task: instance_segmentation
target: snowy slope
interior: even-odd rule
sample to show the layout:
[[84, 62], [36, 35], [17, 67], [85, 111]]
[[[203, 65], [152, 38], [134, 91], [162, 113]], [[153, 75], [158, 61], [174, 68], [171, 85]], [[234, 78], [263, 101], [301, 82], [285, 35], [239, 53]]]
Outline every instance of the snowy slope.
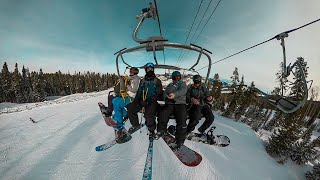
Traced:
[[[148, 139], [145, 128], [133, 135], [133, 139], [127, 143], [115, 146], [108, 150], [101, 152], [96, 152], [95, 147], [101, 144], [112, 140], [114, 136], [113, 129], [105, 125], [97, 104], [100, 101], [107, 104], [107, 90], [103, 93], [94, 93], [89, 97], [85, 93], [81, 99], [81, 94], [64, 97], [61, 103], [50, 103], [28, 110], [0, 115], [0, 179], [121, 179], [141, 179], [145, 161], [148, 143]], [[279, 165], [270, 157], [266, 154], [262, 142], [252, 130], [244, 124], [235, 122], [215, 114], [216, 118], [214, 123], [217, 127], [215, 133], [228, 135], [231, 140], [231, 145], [225, 148], [212, 146], [186, 141], [187, 146], [197, 151], [202, 155], [203, 159], [200, 165], [192, 168], [183, 165], [174, 155], [162, 139], [154, 142], [153, 170], [153, 179], [208, 179], [212, 180], [223, 179], [304, 179], [304, 169], [291, 165]], [[30, 117], [39, 123], [31, 123]], [[77, 97], [77, 101], [72, 101]], [[130, 126], [129, 121], [126, 126]]]

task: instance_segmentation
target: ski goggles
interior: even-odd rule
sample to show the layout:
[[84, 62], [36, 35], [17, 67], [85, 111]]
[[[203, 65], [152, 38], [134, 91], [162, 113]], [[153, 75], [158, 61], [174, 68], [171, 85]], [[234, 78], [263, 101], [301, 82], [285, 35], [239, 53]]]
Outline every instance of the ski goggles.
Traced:
[[145, 66], [145, 68], [151, 67], [154, 68], [154, 64], [152, 63], [147, 63]]

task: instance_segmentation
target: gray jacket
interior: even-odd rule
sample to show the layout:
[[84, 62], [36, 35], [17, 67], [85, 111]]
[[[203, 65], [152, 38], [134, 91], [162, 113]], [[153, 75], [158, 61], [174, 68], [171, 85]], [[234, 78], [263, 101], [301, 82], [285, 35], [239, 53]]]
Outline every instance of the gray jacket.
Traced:
[[137, 92], [141, 78], [137, 75], [134, 75], [129, 77], [130, 79], [130, 83], [127, 87], [127, 90], [135, 94]]
[[[177, 81], [174, 81], [168, 85], [165, 89], [164, 94], [165, 103], [168, 104], [186, 104], [186, 99], [187, 87], [186, 83], [181, 80]], [[172, 100], [168, 99], [167, 97], [170, 93], [174, 93], [175, 94], [175, 98]]]

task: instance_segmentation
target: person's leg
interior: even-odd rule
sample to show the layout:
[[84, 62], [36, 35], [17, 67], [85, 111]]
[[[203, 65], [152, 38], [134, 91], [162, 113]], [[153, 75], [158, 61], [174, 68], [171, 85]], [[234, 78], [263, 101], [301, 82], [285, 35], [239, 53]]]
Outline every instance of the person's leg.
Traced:
[[128, 111], [128, 117], [132, 126], [135, 127], [140, 125], [139, 122], [137, 113], [141, 110], [141, 106], [140, 105], [137, 101], [134, 101], [130, 104], [129, 104], [126, 106]]
[[169, 116], [172, 114], [173, 110], [173, 105], [165, 105], [161, 110], [159, 113], [157, 129], [157, 133], [158, 131], [161, 135], [162, 134], [167, 131], [167, 125], [169, 120]]
[[158, 104], [157, 102], [151, 102], [153, 103], [148, 103], [146, 107], [145, 108], [144, 116], [146, 124], [146, 126], [147, 126], [150, 133], [154, 133], [154, 132], [156, 128], [156, 115]]
[[187, 128], [187, 133], [192, 132], [195, 128], [201, 118], [201, 107], [198, 105], [192, 105], [192, 106], [189, 111], [189, 122]]
[[201, 109], [201, 111], [204, 117], [205, 117], [205, 121], [204, 122], [198, 129], [198, 130], [200, 133], [204, 133], [206, 129], [208, 129], [210, 127], [214, 120], [214, 116], [211, 109], [210, 110], [209, 106], [205, 105], [207, 106], [203, 106]]
[[107, 115], [110, 115], [111, 117], [114, 108], [113, 105], [112, 101], [115, 97], [112, 95], [108, 95], [108, 102], [107, 113], [106, 111]]
[[176, 132], [175, 136], [176, 142], [178, 146], [183, 144], [184, 142], [187, 130], [186, 120], [187, 116], [187, 112], [186, 105], [184, 104], [180, 104], [178, 105], [174, 105], [174, 114], [176, 121], [177, 124], [176, 128]]

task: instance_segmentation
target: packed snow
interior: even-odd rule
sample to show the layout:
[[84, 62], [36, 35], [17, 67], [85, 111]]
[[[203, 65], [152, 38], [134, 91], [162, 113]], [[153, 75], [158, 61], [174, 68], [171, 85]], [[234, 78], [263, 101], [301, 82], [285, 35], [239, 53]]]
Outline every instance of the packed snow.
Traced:
[[[101, 152], [96, 152], [95, 147], [114, 139], [114, 132], [112, 128], [105, 125], [97, 103], [101, 102], [107, 105], [107, 97], [108, 91], [72, 95], [46, 102], [21, 105], [14, 107], [8, 108], [0, 114], [0, 179], [125, 179], [141, 179], [144, 167], [148, 145], [147, 129], [143, 128], [141, 132], [136, 132], [131, 140], [124, 144], [117, 144], [109, 149]], [[203, 158], [202, 162], [197, 167], [187, 167], [180, 162], [162, 139], [154, 141], [152, 179], [166, 180], [197, 179], [224, 180], [241, 179], [245, 180], [256, 179], [263, 180], [304, 179], [304, 173], [309, 169], [305, 166], [299, 166], [289, 162], [284, 165], [280, 165], [266, 153], [262, 139], [249, 127], [243, 123], [239, 123], [215, 113], [214, 125], [216, 126], [215, 134], [227, 135], [232, 143], [226, 147], [220, 147], [186, 141], [185, 145], [201, 154]], [[126, 128], [131, 127], [130, 122], [126, 122]], [[170, 120], [170, 124], [175, 124], [174, 120]], [[30, 118], [37, 122], [32, 124]], [[11, 109], [16, 108], [21, 110], [14, 111]]]

